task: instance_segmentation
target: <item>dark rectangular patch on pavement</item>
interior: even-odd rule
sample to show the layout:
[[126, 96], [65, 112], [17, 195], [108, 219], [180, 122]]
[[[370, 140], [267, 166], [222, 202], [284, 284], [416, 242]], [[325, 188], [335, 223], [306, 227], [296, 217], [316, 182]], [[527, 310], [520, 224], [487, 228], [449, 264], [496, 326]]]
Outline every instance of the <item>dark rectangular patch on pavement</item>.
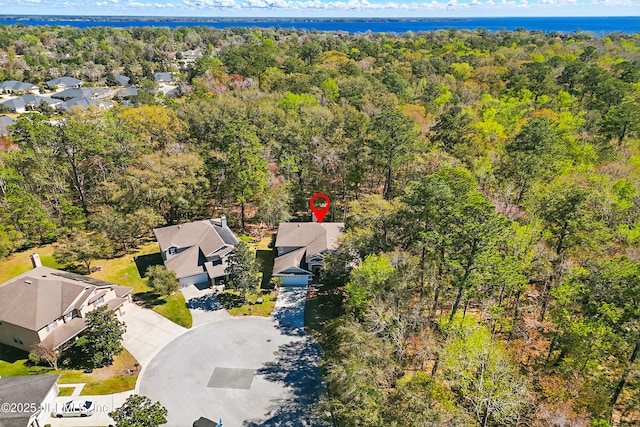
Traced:
[[207, 385], [208, 388], [244, 389], [250, 389], [253, 379], [255, 373], [255, 369], [226, 368], [216, 367]]

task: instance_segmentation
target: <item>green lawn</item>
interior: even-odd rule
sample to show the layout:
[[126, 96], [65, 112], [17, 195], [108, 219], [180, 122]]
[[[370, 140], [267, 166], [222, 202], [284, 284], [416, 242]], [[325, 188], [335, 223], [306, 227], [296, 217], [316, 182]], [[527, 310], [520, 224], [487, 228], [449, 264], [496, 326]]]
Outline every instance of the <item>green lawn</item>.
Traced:
[[[120, 285], [132, 287], [134, 289], [132, 293], [145, 300], [152, 299], [152, 303], [147, 303], [146, 306], [182, 326], [191, 327], [192, 322], [190, 312], [187, 307], [183, 296], [179, 292], [165, 299], [152, 295], [143, 276], [146, 270], [150, 265], [161, 264], [162, 260], [157, 243], [153, 242], [142, 246], [134, 253], [111, 259], [97, 260], [92, 263], [92, 267], [100, 269], [89, 276]], [[55, 243], [14, 254], [0, 261], [0, 283], [8, 280], [32, 268], [29, 255], [37, 251], [44, 265], [54, 268], [60, 268], [53, 256]]]
[[134, 389], [139, 371], [135, 366], [136, 360], [126, 349], [119, 355], [115, 357], [112, 365], [101, 369], [97, 369], [90, 373], [85, 373], [80, 370], [55, 370], [46, 366], [33, 366], [27, 359], [28, 353], [0, 344], [0, 377], [7, 376], [18, 376], [50, 374], [60, 374], [59, 384], [69, 384], [82, 383], [86, 384], [82, 391], [81, 395], [95, 395], [110, 394]]
[[31, 269], [32, 265], [29, 255], [33, 253], [38, 253], [43, 264], [44, 265], [53, 268], [58, 268], [60, 267], [56, 262], [53, 255], [55, 244], [51, 244], [39, 247], [16, 253], [4, 258], [0, 259], [0, 284]]
[[59, 387], [58, 397], [64, 397], [71, 396], [75, 389], [73, 388], [75, 387], [61, 387], [60, 389]]
[[186, 302], [184, 296], [179, 292], [178, 292], [166, 298], [164, 304], [154, 306], [152, 309], [158, 313], [171, 320], [179, 325], [190, 329], [192, 325], [192, 317], [190, 312], [186, 306]]

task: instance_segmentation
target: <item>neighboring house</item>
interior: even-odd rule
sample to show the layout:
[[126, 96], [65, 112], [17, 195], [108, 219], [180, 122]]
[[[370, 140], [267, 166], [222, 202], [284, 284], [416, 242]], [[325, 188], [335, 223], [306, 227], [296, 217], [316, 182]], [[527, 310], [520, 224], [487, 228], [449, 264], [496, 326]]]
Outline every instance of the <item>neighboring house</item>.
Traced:
[[121, 100], [128, 99], [135, 96], [139, 94], [139, 90], [138, 88], [133, 86], [129, 86], [118, 90], [114, 96], [114, 99], [119, 99]]
[[308, 222], [306, 223], [280, 223], [275, 244], [277, 255], [274, 261], [273, 276], [278, 277], [282, 280], [282, 285], [308, 285], [323, 266], [325, 253], [337, 250], [338, 242], [344, 223], [326, 223]]
[[[130, 79], [129, 77], [117, 74], [113, 74], [114, 77], [117, 82], [122, 86], [127, 86], [129, 83]], [[100, 79], [99, 78], [98, 83], [101, 83], [106, 84], [107, 82], [107, 77], [104, 77]]]
[[65, 101], [76, 98], [97, 99], [105, 96], [108, 92], [103, 88], [69, 88], [51, 95], [51, 98], [59, 99]]
[[12, 118], [8, 116], [0, 116], [0, 136], [5, 136], [9, 134], [9, 132], [8, 127], [14, 124], [15, 120]]
[[85, 276], [41, 266], [36, 253], [32, 257], [35, 268], [11, 280], [0, 285], [0, 342], [29, 352], [33, 346], [40, 343], [58, 348], [76, 337], [87, 328], [86, 321], [87, 313], [104, 304], [119, 316], [123, 314], [130, 297], [132, 288], [120, 286]]
[[167, 72], [162, 72], [158, 73], [154, 73], [154, 79], [157, 84], [172, 84], [173, 82], [173, 77], [171, 73]]
[[23, 113], [32, 110], [36, 110], [40, 105], [44, 104], [53, 108], [56, 108], [61, 102], [60, 100], [29, 94], [31, 95], [24, 95], [1, 103], [10, 110], [9, 111], [16, 113]]
[[36, 85], [29, 83], [25, 83], [13, 80], [0, 82], [0, 93], [14, 94], [27, 93], [38, 94], [40, 87]]
[[153, 230], [160, 247], [165, 266], [169, 270], [175, 271], [181, 286], [187, 286], [193, 284], [205, 284], [214, 285], [226, 276], [227, 258], [230, 253], [238, 243], [238, 239], [228, 227], [226, 218], [223, 214], [221, 218], [199, 221], [159, 228]]
[[31, 375], [29, 376], [13, 376], [0, 378], [0, 404], [9, 406], [9, 410], [0, 410], [0, 427], [40, 427], [44, 425], [43, 419], [54, 407], [54, 400], [58, 393], [57, 381], [60, 375]]
[[64, 76], [46, 82], [46, 86], [50, 89], [56, 89], [59, 91], [65, 90], [71, 88], [77, 88], [82, 87], [84, 83], [80, 80], [72, 77]]
[[73, 98], [63, 102], [57, 107], [60, 110], [67, 111], [72, 108], [87, 109], [92, 106], [96, 106], [99, 110], [105, 110], [113, 107], [115, 105], [111, 102], [97, 99], [90, 99], [82, 97], [77, 98]]

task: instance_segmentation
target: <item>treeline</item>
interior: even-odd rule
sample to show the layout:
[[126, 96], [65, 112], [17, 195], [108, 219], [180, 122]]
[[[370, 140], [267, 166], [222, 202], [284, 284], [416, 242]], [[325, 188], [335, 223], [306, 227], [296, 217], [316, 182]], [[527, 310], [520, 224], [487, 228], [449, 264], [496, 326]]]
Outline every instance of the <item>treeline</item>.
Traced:
[[[635, 425], [640, 405], [640, 235], [639, 231], [640, 41], [637, 35], [546, 34], [535, 32], [440, 31], [399, 36], [380, 34], [353, 35], [287, 30], [181, 28], [89, 29], [8, 26], [0, 28], [0, 56], [4, 78], [37, 82], [53, 77], [51, 69], [95, 81], [105, 73], [118, 71], [142, 80], [155, 71], [174, 71], [180, 81], [181, 98], [146, 97], [106, 112], [76, 111], [63, 115], [24, 114], [11, 129], [0, 158], [0, 247], [3, 253], [58, 239], [83, 239], [123, 252], [135, 246], [155, 227], [227, 212], [238, 228], [250, 221], [274, 225], [292, 215], [307, 216], [309, 196], [319, 191], [330, 195], [333, 204], [327, 220], [347, 221], [342, 249], [328, 261], [325, 283], [345, 292], [345, 313], [321, 335], [329, 396], [324, 406], [340, 426], [517, 425]], [[187, 48], [203, 54], [191, 63], [180, 58]]]

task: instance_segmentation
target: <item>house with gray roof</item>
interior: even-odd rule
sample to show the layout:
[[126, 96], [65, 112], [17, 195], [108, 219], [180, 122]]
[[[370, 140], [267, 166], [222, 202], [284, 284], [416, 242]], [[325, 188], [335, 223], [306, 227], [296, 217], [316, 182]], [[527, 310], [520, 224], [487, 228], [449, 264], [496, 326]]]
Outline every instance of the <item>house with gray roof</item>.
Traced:
[[38, 94], [40, 87], [36, 85], [30, 83], [26, 83], [13, 80], [6, 81], [0, 82], [0, 93], [12, 94], [29, 93]]
[[80, 97], [77, 98], [72, 98], [68, 100], [61, 103], [57, 108], [63, 111], [67, 111], [72, 108], [86, 109], [93, 106], [101, 110], [105, 110], [110, 108], [115, 105], [111, 102], [99, 99], [95, 99]]
[[220, 218], [198, 221], [159, 228], [153, 230], [159, 245], [165, 267], [169, 270], [175, 271], [181, 286], [205, 284], [214, 285], [226, 277], [227, 257], [238, 243], [238, 239], [228, 227], [226, 218], [223, 214]]
[[41, 266], [37, 254], [33, 254], [32, 259], [36, 267], [0, 285], [0, 342], [29, 352], [35, 344], [41, 344], [57, 348], [61, 347], [75, 338], [87, 328], [86, 321], [86, 314], [104, 304], [118, 315], [122, 315], [129, 301], [132, 288], [117, 285], [85, 276]]
[[309, 222], [304, 223], [290, 222], [279, 224], [275, 245], [277, 253], [274, 263], [273, 276], [281, 278], [282, 285], [297, 286], [305, 286], [311, 283], [314, 277], [323, 266], [324, 256], [328, 253], [337, 250], [341, 233], [345, 223]]
[[72, 77], [66, 76], [53, 79], [46, 82], [46, 86], [50, 89], [55, 89], [59, 91], [65, 90], [71, 88], [78, 88], [83, 86], [84, 82], [78, 79]]
[[40, 427], [44, 424], [43, 420], [54, 406], [54, 400], [58, 393], [57, 381], [61, 377], [57, 375], [31, 375], [29, 376], [12, 376], [0, 378], [0, 403], [6, 406], [8, 404], [10, 409], [15, 408], [15, 410], [0, 411], [0, 427]]
[[55, 109], [61, 102], [61, 100], [29, 94], [3, 102], [2, 105], [8, 108], [10, 112], [19, 113], [23, 113], [27, 111], [38, 109], [42, 104]]
[[172, 73], [166, 72], [160, 72], [154, 74], [154, 79], [157, 84], [172, 84], [174, 80], [173, 81], [173, 77]]
[[97, 99], [103, 97], [109, 92], [104, 88], [72, 88], [61, 91], [51, 95], [51, 98], [59, 99], [64, 101], [75, 98], [80, 98]]
[[[113, 76], [120, 86], [127, 86], [129, 83], [130, 79], [129, 77], [117, 74], [114, 73]], [[104, 77], [100, 79], [99, 78], [98, 83], [101, 83], [106, 84], [107, 82], [107, 77]]]

